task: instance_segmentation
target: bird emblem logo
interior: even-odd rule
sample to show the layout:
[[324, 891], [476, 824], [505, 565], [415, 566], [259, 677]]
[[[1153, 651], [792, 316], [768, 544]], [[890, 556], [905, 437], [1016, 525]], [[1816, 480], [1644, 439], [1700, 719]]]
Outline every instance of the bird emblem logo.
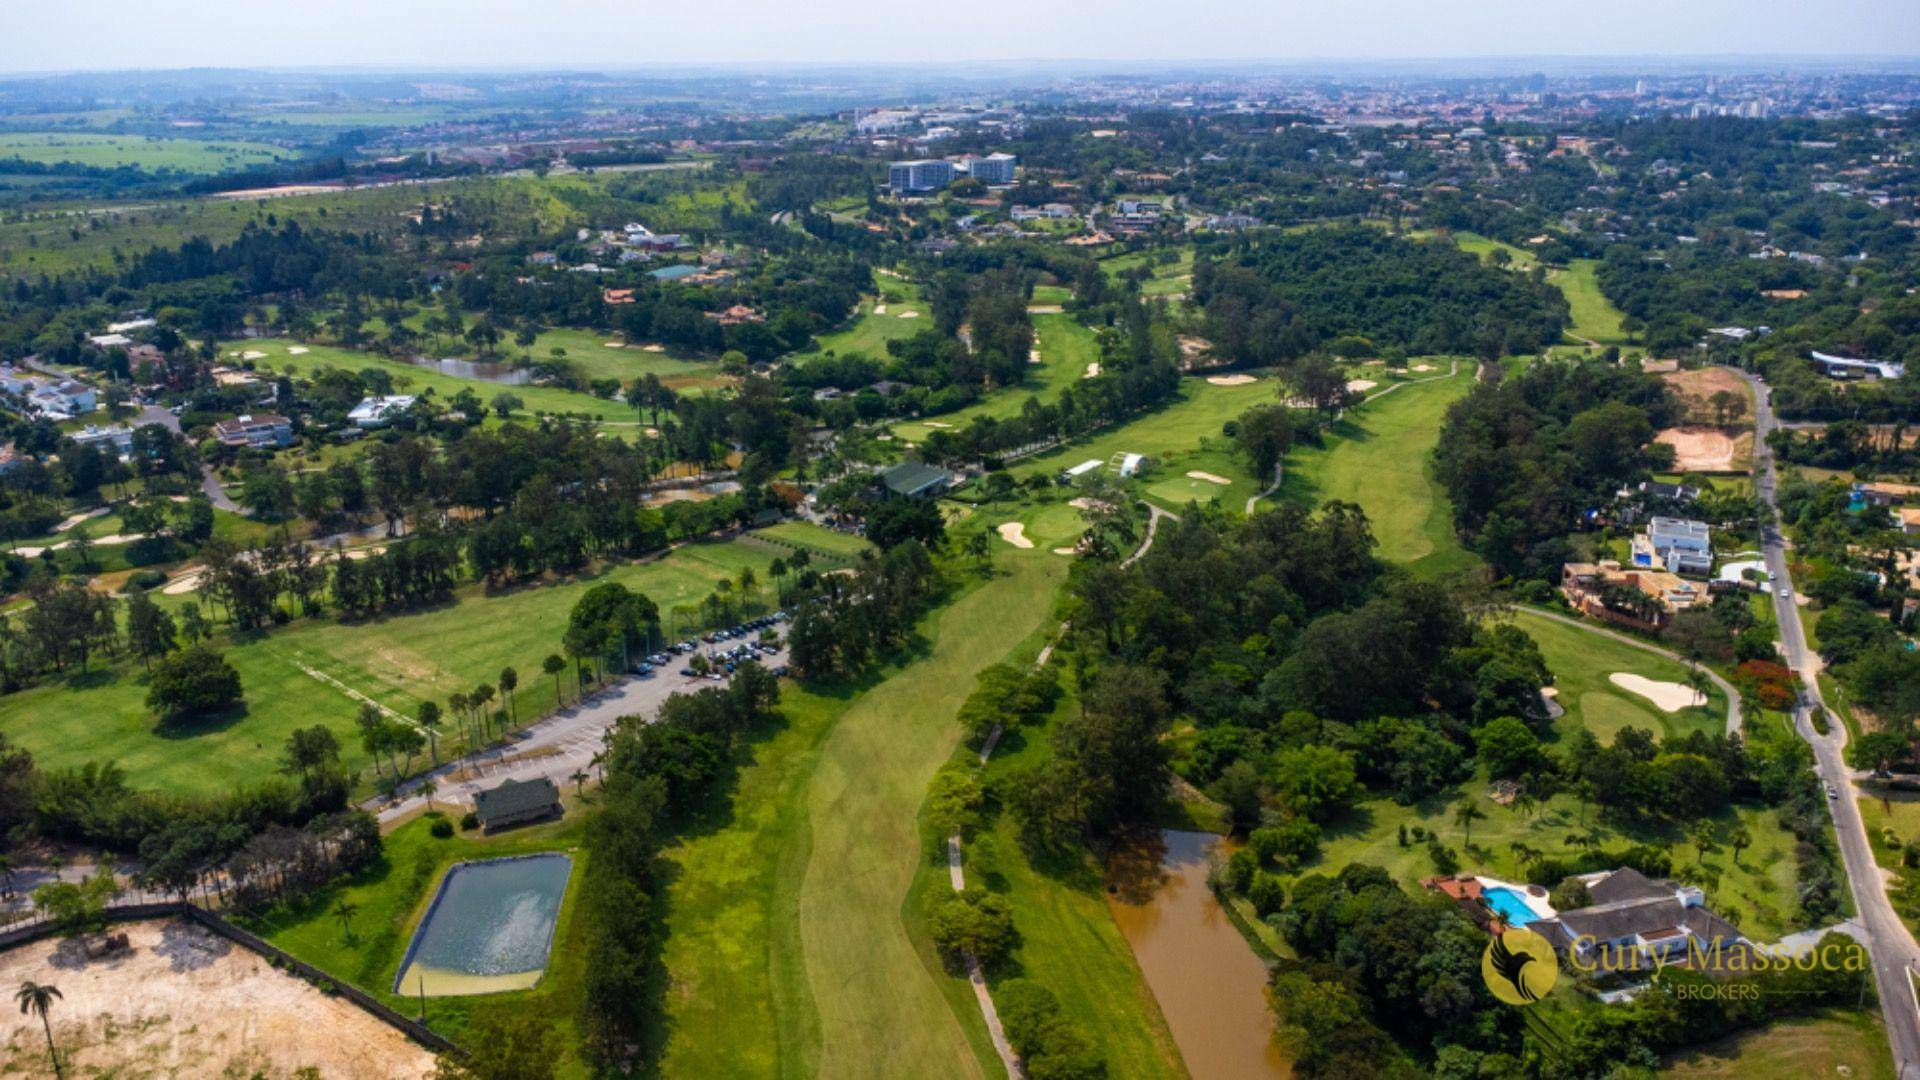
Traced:
[[1558, 965], [1553, 949], [1545, 939], [1535, 932], [1522, 928], [1512, 928], [1494, 936], [1483, 953], [1482, 972], [1487, 985], [1496, 998], [1511, 1005], [1526, 1005], [1537, 1001], [1551, 991], [1557, 979]]

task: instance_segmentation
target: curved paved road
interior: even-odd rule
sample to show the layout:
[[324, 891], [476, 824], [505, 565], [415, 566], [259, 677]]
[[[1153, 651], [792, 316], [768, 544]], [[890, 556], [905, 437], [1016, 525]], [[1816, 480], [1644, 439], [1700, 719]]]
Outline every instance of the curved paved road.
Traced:
[[[1766, 437], [1778, 424], [1771, 411], [1769, 386], [1749, 373], [1732, 368], [1755, 392], [1755, 486], [1769, 510], [1762, 528], [1763, 556], [1769, 575], [1782, 647], [1789, 665], [1800, 675], [1801, 693], [1794, 707], [1795, 730], [1813, 747], [1818, 776], [1839, 797], [1828, 799], [1843, 862], [1873, 963], [1875, 981], [1898, 1075], [1920, 1075], [1920, 1007], [1908, 975], [1920, 964], [1920, 946], [1893, 909], [1886, 892], [1886, 877], [1874, 858], [1859, 809], [1852, 771], [1842, 757], [1848, 737], [1846, 727], [1828, 709], [1809, 663], [1809, 652], [1794, 594], [1777, 514], [1777, 472]], [[1810, 719], [1816, 709], [1829, 720], [1827, 735], [1816, 733]]]

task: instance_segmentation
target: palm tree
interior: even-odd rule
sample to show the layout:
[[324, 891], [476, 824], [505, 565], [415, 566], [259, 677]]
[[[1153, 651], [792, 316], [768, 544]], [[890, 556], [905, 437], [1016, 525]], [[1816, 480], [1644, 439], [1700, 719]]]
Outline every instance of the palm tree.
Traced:
[[341, 923], [344, 935], [348, 943], [352, 944], [354, 940], [351, 924], [352, 919], [359, 909], [357, 905], [340, 896], [329, 913]]
[[478, 711], [483, 724], [490, 735], [491, 725], [486, 712], [487, 707], [495, 697], [495, 689], [491, 684], [481, 683], [470, 695], [470, 702]]
[[61, 1075], [61, 1064], [50, 1028], [49, 1009], [53, 1001], [62, 999], [62, 994], [55, 986], [27, 980], [22, 982], [16, 994], [21, 1014], [35, 1013], [42, 1021], [56, 1078]]
[[467, 723], [467, 695], [462, 692], [455, 692], [449, 695], [448, 702], [449, 707], [461, 720], [464, 734], [468, 736], [470, 748], [478, 748], [479, 743]]
[[1735, 825], [1726, 838], [1727, 843], [1732, 848], [1734, 864], [1738, 864], [1740, 853], [1752, 843], [1752, 834], [1743, 823]]
[[1484, 820], [1488, 815], [1469, 799], [1461, 802], [1455, 807], [1452, 815], [1454, 823], [1463, 827], [1463, 847], [1471, 848], [1470, 835], [1471, 824], [1477, 820]]
[[556, 709], [563, 704], [560, 676], [565, 668], [565, 660], [557, 654], [550, 654], [542, 663], [543, 672], [554, 679], [556, 698]]
[[420, 782], [418, 788], [425, 799], [427, 812], [433, 812], [433, 798], [437, 791], [437, 782], [428, 776]]
[[588, 774], [581, 770], [577, 770], [568, 777], [576, 783], [576, 794], [579, 795], [583, 793], [583, 787], [585, 780], [589, 778]]
[[499, 688], [510, 722], [516, 722], [513, 694], [517, 686], [517, 671], [510, 666], [502, 669], [499, 675], [498, 682]]
[[432, 757], [436, 766], [438, 765], [436, 728], [441, 716], [440, 706], [435, 702], [429, 700], [421, 702], [417, 708], [416, 715], [417, 722], [428, 735]]

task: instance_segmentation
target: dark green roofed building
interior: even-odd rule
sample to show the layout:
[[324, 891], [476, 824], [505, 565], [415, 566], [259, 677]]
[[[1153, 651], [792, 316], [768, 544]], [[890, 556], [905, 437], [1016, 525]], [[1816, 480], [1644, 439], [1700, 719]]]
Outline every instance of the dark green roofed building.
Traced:
[[483, 832], [490, 834], [500, 829], [549, 817], [559, 817], [562, 813], [558, 789], [550, 779], [542, 777], [529, 781], [506, 780], [495, 788], [475, 793], [475, 812]]
[[923, 462], [905, 461], [881, 472], [879, 478], [881, 484], [890, 496], [908, 498], [933, 497], [942, 493], [952, 484], [953, 476], [946, 470]]

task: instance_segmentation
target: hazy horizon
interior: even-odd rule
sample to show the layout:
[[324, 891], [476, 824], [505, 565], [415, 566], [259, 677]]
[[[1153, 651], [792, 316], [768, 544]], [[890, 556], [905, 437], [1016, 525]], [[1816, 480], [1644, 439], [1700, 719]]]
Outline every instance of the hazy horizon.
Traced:
[[950, 16], [965, 25], [942, 27], [934, 15], [829, 2], [807, 6], [746, 0], [723, 11], [682, 6], [615, 9], [568, 0], [529, 5], [520, 0], [427, 0], [407, 5], [361, 0], [317, 4], [270, 0], [240, 5], [204, 0], [80, 0], [13, 12], [0, 52], [0, 73], [19, 75], [210, 68], [368, 71], [506, 71], [755, 65], [923, 64], [1445, 64], [1525, 60], [1876, 61], [1920, 60], [1920, 4], [1909, 0], [1816, 0], [1755, 15], [1749, 2], [1709, 0], [1679, 6], [1663, 0], [1626, 0], [1601, 13], [1590, 3], [1487, 0], [1458, 10], [1412, 0], [1241, 5], [1228, 0], [1194, 0], [1169, 21], [1163, 8], [1125, 0], [1101, 5], [1082, 0], [1039, 7], [1010, 0], [984, 0]]

